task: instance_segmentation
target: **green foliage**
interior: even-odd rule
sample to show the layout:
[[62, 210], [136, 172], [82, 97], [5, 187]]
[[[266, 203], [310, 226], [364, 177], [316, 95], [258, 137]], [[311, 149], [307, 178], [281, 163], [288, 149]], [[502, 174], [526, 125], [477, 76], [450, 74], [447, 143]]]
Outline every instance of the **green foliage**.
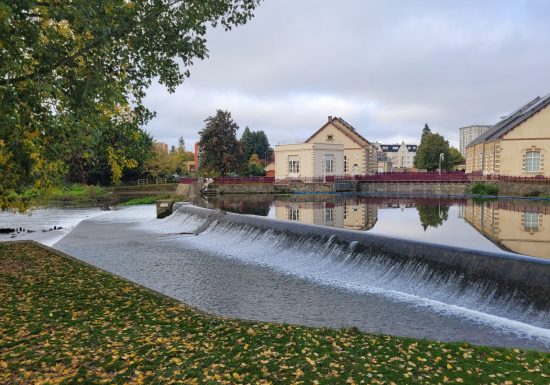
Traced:
[[432, 133], [430, 128], [429, 127], [427, 123], [425, 123], [425, 125], [422, 131], [421, 141], [423, 139], [424, 139], [425, 136]]
[[473, 346], [467, 343], [448, 343], [417, 339], [363, 333], [352, 328], [340, 330], [246, 321], [210, 316], [112, 275], [31, 244], [0, 244], [0, 361], [0, 384], [167, 384], [171, 383], [194, 384], [348, 384], [373, 383], [400, 384], [419, 383], [508, 384], [547, 384], [550, 354], [543, 352]]
[[260, 0], [207, 0], [199, 1], [165, 0], [138, 1], [132, 0], [83, 0], [61, 1], [10, 0], [0, 2], [0, 167], [3, 173], [0, 188], [0, 205], [2, 209], [11, 208], [24, 209], [26, 204], [20, 193], [29, 188], [46, 191], [68, 174], [68, 180], [90, 181], [91, 173], [98, 180], [106, 173], [114, 184], [123, 178], [126, 170], [137, 168], [146, 159], [140, 158], [149, 136], [140, 128], [154, 116], [142, 103], [145, 93], [154, 77], [171, 92], [189, 76], [189, 68], [195, 59], [204, 59], [208, 54], [205, 37], [208, 26], [220, 25], [226, 29], [246, 23]]
[[199, 145], [201, 149], [201, 163], [200, 167], [203, 174], [208, 171], [218, 173], [223, 176], [232, 173], [241, 173], [245, 167], [243, 156], [243, 151], [242, 144], [236, 139], [236, 133], [239, 127], [233, 120], [229, 111], [217, 110], [216, 115], [209, 117], [205, 120], [206, 126], [199, 132], [200, 138]]
[[257, 154], [253, 154], [248, 161], [247, 174], [251, 176], [265, 176], [265, 170], [262, 164], [258, 155]]
[[471, 192], [472, 194], [477, 195], [498, 195], [498, 191], [499, 191], [498, 185], [494, 184], [488, 184], [481, 182], [477, 182], [470, 186]]
[[241, 137], [240, 141], [243, 147], [244, 155], [244, 159], [249, 159], [253, 154], [257, 154], [260, 159], [268, 161], [270, 160], [273, 152], [273, 150], [270, 146], [267, 136], [263, 130], [256, 131], [252, 131], [247, 127], [246, 127]]
[[153, 146], [151, 150], [152, 155], [143, 165], [143, 173], [153, 178], [162, 177], [171, 178], [174, 173], [181, 175], [188, 172], [188, 168], [185, 164], [185, 162], [193, 159], [193, 154], [184, 150], [185, 149], [181, 142], [176, 149], [175, 145], [174, 147], [170, 152], [164, 152], [161, 148]]
[[463, 165], [465, 164], [465, 160], [464, 158], [458, 149], [454, 147], [449, 147], [449, 165], [450, 167], [454, 167], [459, 165]]
[[414, 166], [418, 169], [426, 169], [432, 171], [438, 169], [439, 167], [440, 154], [443, 153], [444, 158], [441, 164], [441, 168], [448, 171], [451, 167], [448, 142], [439, 134], [435, 134], [428, 132], [422, 136], [421, 142], [417, 149], [417, 150], [414, 160]]
[[432, 227], [436, 228], [444, 223], [448, 218], [449, 206], [416, 206], [419, 215], [421, 224], [425, 232], [428, 227]]
[[112, 199], [113, 195], [112, 189], [96, 185], [74, 184], [69, 184], [65, 185], [60, 185], [49, 188], [49, 190], [45, 192], [44, 190], [29, 189], [23, 192], [23, 196], [33, 205], [43, 205], [54, 204], [62, 202], [65, 204], [78, 205], [104, 203], [108, 202]]

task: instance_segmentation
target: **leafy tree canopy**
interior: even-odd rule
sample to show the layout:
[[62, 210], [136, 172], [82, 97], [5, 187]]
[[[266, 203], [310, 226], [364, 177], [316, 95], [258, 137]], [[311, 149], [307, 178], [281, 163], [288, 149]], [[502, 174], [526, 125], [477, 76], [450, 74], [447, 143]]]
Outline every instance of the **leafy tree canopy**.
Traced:
[[217, 110], [216, 115], [209, 117], [205, 120], [206, 126], [199, 133], [200, 137], [199, 146], [201, 150], [201, 156], [200, 167], [202, 172], [215, 172], [224, 175], [231, 173], [241, 173], [245, 167], [242, 144], [236, 139], [236, 133], [239, 127], [233, 120], [229, 111]]
[[116, 182], [121, 178], [125, 168], [135, 167], [137, 162], [125, 149], [125, 144], [115, 139], [120, 136], [142, 143], [147, 134], [140, 129], [153, 115], [141, 102], [154, 77], [171, 91], [187, 77], [194, 60], [207, 58], [205, 34], [209, 25], [230, 28], [248, 22], [259, 0], [46, 0], [10, 0], [0, 2], [0, 164], [3, 173], [0, 187], [0, 205], [3, 209], [13, 207], [24, 208], [25, 204], [18, 193], [27, 188], [45, 189], [66, 174], [72, 162], [96, 163], [105, 158], [110, 168], [111, 181]]
[[430, 134], [432, 133], [430, 128], [429, 127], [427, 123], [425, 123], [425, 125], [422, 131], [422, 135], [421, 138], [423, 138], [426, 136], [424, 135]]
[[422, 138], [417, 150], [414, 160], [414, 164], [415, 168], [420, 169], [435, 170], [439, 168], [440, 154], [443, 154], [443, 159], [441, 163], [441, 168], [448, 171], [452, 165], [450, 162], [449, 147], [448, 141], [444, 137], [439, 134], [427, 133]]
[[253, 154], [248, 161], [247, 170], [248, 175], [253, 176], [265, 176], [265, 170], [263, 165], [258, 155], [257, 154]]
[[450, 147], [449, 150], [449, 162], [451, 167], [453, 167], [459, 165], [463, 165], [465, 164], [465, 160], [464, 158], [458, 149], [454, 147]]
[[426, 231], [428, 227], [432, 227], [436, 228], [444, 223], [448, 218], [449, 206], [417, 206], [417, 210], [419, 214], [419, 218], [424, 231]]
[[253, 131], [246, 127], [241, 137], [241, 142], [243, 146], [244, 155], [245, 159], [250, 159], [251, 156], [255, 154], [262, 160], [269, 161], [271, 158], [273, 151], [268, 140], [267, 136], [263, 130]]

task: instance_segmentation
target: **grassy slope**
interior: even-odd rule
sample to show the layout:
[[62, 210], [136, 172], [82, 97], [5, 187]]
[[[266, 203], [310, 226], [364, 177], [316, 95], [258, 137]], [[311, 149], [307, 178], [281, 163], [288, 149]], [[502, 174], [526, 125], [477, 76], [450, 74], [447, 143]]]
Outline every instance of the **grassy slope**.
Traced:
[[176, 302], [91, 267], [55, 254], [32, 244], [0, 244], [0, 384], [80, 383], [157, 384], [181, 383], [312, 384], [379, 383], [390, 384], [419, 383], [514, 384], [519, 383], [548, 384], [550, 380], [550, 355], [545, 353], [489, 348], [365, 334], [350, 330], [332, 330], [223, 319], [203, 315]]
[[46, 198], [38, 198], [50, 202], [62, 202], [78, 204], [101, 203], [109, 200], [112, 196], [112, 189], [109, 188], [91, 185], [75, 184], [60, 186], [55, 188]]

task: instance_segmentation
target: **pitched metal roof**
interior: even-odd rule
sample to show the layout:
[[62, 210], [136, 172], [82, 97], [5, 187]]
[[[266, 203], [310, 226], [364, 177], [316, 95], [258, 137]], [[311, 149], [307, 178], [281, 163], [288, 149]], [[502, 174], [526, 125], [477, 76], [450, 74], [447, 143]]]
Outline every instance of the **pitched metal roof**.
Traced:
[[537, 97], [530, 101], [526, 104], [517, 109], [497, 123], [471, 142], [469, 143], [467, 147], [481, 143], [491, 141], [499, 138], [521, 124], [546, 107], [550, 104], [550, 93], [544, 97]]

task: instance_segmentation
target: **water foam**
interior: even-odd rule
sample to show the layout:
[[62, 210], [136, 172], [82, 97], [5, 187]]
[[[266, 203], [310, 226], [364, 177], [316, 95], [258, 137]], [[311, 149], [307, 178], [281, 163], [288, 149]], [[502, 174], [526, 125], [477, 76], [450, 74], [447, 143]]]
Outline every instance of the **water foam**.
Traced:
[[335, 238], [324, 239], [306, 234], [299, 235], [237, 223], [228, 222], [177, 209], [173, 215], [155, 223], [146, 223], [147, 228], [156, 232], [164, 238], [183, 243], [186, 248], [195, 248], [227, 258], [236, 259], [244, 263], [266, 266], [279, 272], [295, 276], [321, 284], [360, 293], [377, 295], [415, 307], [421, 307], [437, 313], [460, 318], [497, 329], [502, 332], [536, 340], [550, 348], [550, 317], [548, 312], [536, 310], [528, 304], [520, 303], [513, 292], [505, 297], [497, 296], [490, 282], [481, 282], [465, 286], [461, 275], [451, 272], [445, 276], [435, 273], [429, 266], [415, 261], [399, 264], [383, 255], [369, 255], [356, 251], [358, 245], [353, 242], [347, 244], [337, 243]]

